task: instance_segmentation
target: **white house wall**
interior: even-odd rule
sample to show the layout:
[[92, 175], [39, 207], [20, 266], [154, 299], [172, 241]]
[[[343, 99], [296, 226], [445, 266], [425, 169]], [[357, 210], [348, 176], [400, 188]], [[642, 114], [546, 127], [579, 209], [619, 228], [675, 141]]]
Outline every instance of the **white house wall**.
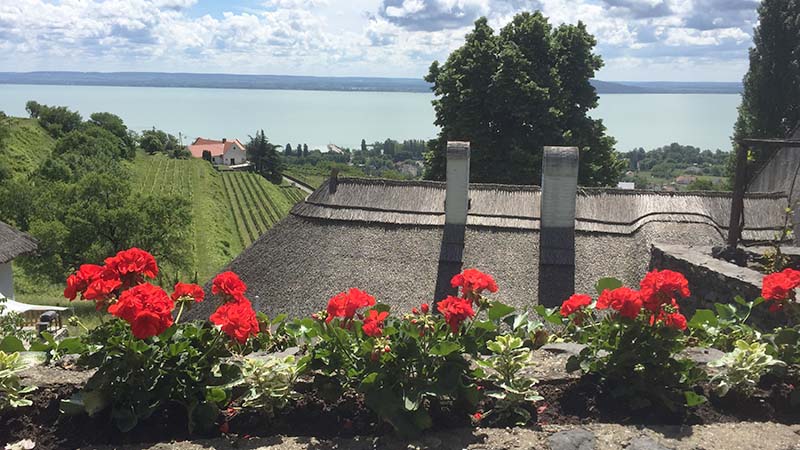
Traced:
[[243, 164], [246, 160], [246, 151], [235, 143], [224, 153], [223, 158], [224, 160], [222, 164], [226, 165]]
[[13, 276], [11, 262], [3, 264], [0, 264], [0, 296], [2, 296], [9, 299], [14, 300]]

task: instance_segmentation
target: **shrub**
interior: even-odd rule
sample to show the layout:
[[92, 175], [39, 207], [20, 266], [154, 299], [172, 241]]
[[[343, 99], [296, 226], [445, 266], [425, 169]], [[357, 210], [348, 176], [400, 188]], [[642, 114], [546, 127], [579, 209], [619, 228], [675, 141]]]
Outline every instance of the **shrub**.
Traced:
[[653, 405], [664, 406], [673, 411], [686, 402], [691, 406], [703, 400], [689, 389], [704, 375], [690, 360], [677, 359], [675, 355], [685, 348], [685, 337], [686, 319], [680, 312], [676, 297], [689, 297], [688, 281], [680, 274], [669, 270], [659, 271], [655, 270], [647, 274], [642, 280], [638, 291], [623, 286], [618, 280], [604, 279], [597, 286], [599, 297], [593, 304], [587, 304], [585, 296], [574, 296], [564, 302], [560, 313], [568, 319], [576, 341], [587, 345], [579, 354], [570, 358], [567, 369], [571, 371], [578, 370], [597, 376], [600, 383], [613, 396], [626, 400], [631, 408], [638, 409]]
[[786, 365], [782, 361], [778, 360], [767, 354], [767, 344], [757, 343], [750, 343], [740, 340], [735, 343], [735, 349], [716, 361], [709, 364], [710, 367], [716, 367], [722, 370], [710, 380], [719, 395], [724, 396], [732, 389], [747, 395], [751, 395], [757, 386], [761, 376], [777, 366]]
[[248, 352], [250, 338], [258, 335], [260, 326], [249, 300], [245, 297], [246, 285], [232, 272], [222, 273], [213, 280], [212, 291], [222, 303], [209, 319], [215, 326], [205, 322], [179, 323], [184, 309], [205, 300], [204, 291], [197, 285], [177, 283], [172, 295], [145, 281], [157, 277], [159, 268], [151, 254], [136, 248], [132, 248], [107, 259], [103, 266], [85, 265], [68, 278], [64, 295], [71, 300], [78, 298], [95, 302], [97, 310], [107, 310], [114, 318], [91, 331], [83, 338], [87, 348], [80, 358], [81, 363], [97, 370], [79, 395], [63, 404], [65, 411], [83, 410], [92, 415], [107, 409], [117, 427], [124, 432], [133, 429], [138, 423], [169, 403], [181, 405], [185, 410], [189, 431], [209, 428], [217, 419], [221, 408], [231, 401], [231, 387], [241, 382], [241, 363], [231, 356]]
[[244, 382], [247, 386], [247, 391], [241, 398], [243, 407], [250, 408], [256, 408], [264, 412], [270, 417], [274, 416], [276, 410], [284, 408], [290, 400], [297, 398], [297, 393], [292, 390], [299, 372], [303, 372], [303, 367], [299, 366], [294, 356], [289, 355], [282, 358], [274, 357], [265, 359], [245, 358], [243, 370]]

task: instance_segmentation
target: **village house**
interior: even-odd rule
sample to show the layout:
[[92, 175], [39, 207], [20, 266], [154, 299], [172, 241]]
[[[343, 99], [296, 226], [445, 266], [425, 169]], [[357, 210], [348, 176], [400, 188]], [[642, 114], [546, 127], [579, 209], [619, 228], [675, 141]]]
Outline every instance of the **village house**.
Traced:
[[247, 163], [247, 156], [245, 147], [238, 139], [228, 140], [224, 138], [220, 141], [198, 137], [188, 148], [193, 157], [200, 158], [204, 158], [204, 154], [210, 156], [212, 164], [232, 166]]
[[12, 265], [12, 261], [19, 256], [35, 251], [37, 247], [37, 242], [27, 234], [17, 230], [6, 224], [0, 221], [0, 297], [12, 300], [14, 299], [14, 289]]

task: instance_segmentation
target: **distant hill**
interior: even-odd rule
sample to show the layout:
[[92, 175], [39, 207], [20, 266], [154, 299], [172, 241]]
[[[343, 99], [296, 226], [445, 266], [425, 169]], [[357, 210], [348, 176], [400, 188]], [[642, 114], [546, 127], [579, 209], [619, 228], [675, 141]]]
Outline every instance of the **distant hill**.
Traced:
[[[69, 85], [151, 87], [180, 87], [203, 88], [303, 90], [404, 92], [430, 93], [430, 84], [421, 79], [413, 78], [348, 77], [326, 77], [271, 75], [221, 74], [143, 72], [74, 72], [53, 71], [49, 72], [0, 72], [0, 84]], [[591, 80], [599, 94], [626, 93], [735, 93], [741, 92], [741, 83], [677, 82], [612, 82], [597, 80]]]

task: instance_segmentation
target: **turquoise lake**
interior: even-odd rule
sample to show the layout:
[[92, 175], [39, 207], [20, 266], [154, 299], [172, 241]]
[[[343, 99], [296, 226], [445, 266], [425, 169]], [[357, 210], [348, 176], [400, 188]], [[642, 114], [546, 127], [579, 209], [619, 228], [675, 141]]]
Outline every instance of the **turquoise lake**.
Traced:
[[[362, 138], [370, 142], [387, 139], [428, 139], [436, 134], [431, 94], [409, 93], [219, 89], [81, 86], [0, 85], [0, 110], [12, 116], [25, 116], [25, 103], [30, 99], [46, 104], [67, 106], [87, 116], [93, 112], [108, 111], [121, 116], [129, 127], [138, 131], [155, 127], [183, 137], [184, 144], [199, 136], [209, 138], [236, 137], [243, 141], [260, 129], [264, 129], [269, 139], [278, 145], [306, 143], [313, 148], [321, 148], [330, 143], [345, 147], [357, 147]], [[675, 142], [707, 149], [730, 150], [730, 139], [741, 96], [722, 94], [603, 94], [591, 116], [603, 119], [609, 134], [618, 139], [617, 150], [627, 151], [640, 146], [649, 149]]]

